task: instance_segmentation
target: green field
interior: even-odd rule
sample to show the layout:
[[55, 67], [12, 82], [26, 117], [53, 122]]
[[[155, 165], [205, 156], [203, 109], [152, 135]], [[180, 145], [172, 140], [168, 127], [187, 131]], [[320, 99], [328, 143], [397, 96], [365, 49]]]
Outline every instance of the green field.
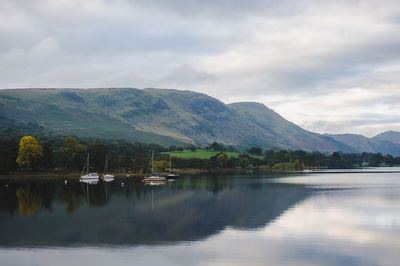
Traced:
[[295, 167], [295, 163], [277, 163], [272, 167], [277, 168], [293, 168]]
[[[221, 152], [219, 151], [199, 150], [193, 151], [189, 150], [186, 150], [182, 151], [175, 151], [171, 152], [171, 156], [186, 159], [192, 158], [201, 159], [208, 159], [217, 154]], [[229, 157], [237, 158], [241, 153], [235, 152], [223, 152]], [[264, 156], [260, 156], [250, 155], [252, 157], [262, 159], [263, 157]], [[169, 152], [163, 152], [163, 154], [169, 154]]]

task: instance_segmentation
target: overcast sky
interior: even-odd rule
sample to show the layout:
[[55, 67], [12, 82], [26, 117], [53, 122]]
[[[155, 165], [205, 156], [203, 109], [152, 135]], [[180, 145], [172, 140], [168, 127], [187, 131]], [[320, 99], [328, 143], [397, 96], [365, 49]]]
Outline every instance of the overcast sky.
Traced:
[[260, 101], [287, 119], [311, 131], [323, 133], [358, 133], [370, 136], [389, 130], [400, 130], [400, 0], [372, 1], [350, 1], [218, 0], [131, 0], [36, 0], [32, 1], [16, 0], [0, 0], [0, 88], [50, 87], [128, 87], [143, 88], [148, 87], [186, 89], [206, 93], [227, 103], [239, 101]]

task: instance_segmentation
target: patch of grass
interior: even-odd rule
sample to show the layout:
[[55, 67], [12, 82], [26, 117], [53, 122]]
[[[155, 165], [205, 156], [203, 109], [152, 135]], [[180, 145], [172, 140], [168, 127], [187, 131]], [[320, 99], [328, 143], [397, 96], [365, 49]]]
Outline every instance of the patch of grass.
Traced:
[[[194, 158], [199, 159], [208, 159], [214, 156], [219, 153], [222, 153], [219, 151], [214, 151], [199, 149], [200, 150], [193, 151], [189, 150], [179, 151], [175, 151], [171, 152], [171, 156], [186, 159]], [[222, 152], [224, 153], [229, 157], [238, 158], [238, 156], [243, 153], [233, 152]], [[263, 159], [263, 156], [253, 155], [248, 155], [255, 158]], [[169, 154], [169, 152], [163, 152], [163, 154]]]
[[256, 155], [248, 154], [250, 157], [257, 158], [261, 160], [265, 159], [264, 158], [264, 156], [262, 155]]
[[295, 167], [295, 163], [278, 163], [274, 164], [273, 168], [293, 168]]
[[[171, 156], [186, 159], [194, 158], [199, 159], [208, 159], [214, 156], [219, 153], [221, 153], [219, 151], [199, 150], [193, 151], [189, 150], [185, 150], [183, 151], [175, 151], [171, 152]], [[232, 157], [236, 158], [238, 157], [240, 153], [234, 152], [224, 152], [228, 157]], [[164, 152], [164, 154], [169, 154], [169, 152]]]

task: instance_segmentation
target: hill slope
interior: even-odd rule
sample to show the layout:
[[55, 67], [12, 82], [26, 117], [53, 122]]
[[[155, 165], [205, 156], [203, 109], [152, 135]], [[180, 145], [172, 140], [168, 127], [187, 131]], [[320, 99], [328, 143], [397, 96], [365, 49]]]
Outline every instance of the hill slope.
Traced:
[[372, 138], [368, 138], [364, 136], [355, 134], [345, 134], [327, 135], [332, 138], [337, 139], [336, 140], [346, 144], [359, 152], [366, 152], [387, 154], [391, 154], [395, 156], [400, 156], [400, 143], [395, 142], [399, 140], [395, 137], [400, 135], [400, 132], [389, 131], [391, 132], [386, 132], [378, 135]]
[[[164, 145], [177, 144], [183, 143], [171, 137], [153, 133], [141, 131], [124, 121], [107, 114], [109, 109], [119, 109], [117, 101], [113, 103], [106, 102], [107, 96], [103, 94], [101, 90], [91, 90], [89, 93], [82, 90], [72, 90], [28, 89], [26, 90], [8, 90], [0, 91], [0, 108], [2, 128], [8, 127], [10, 131], [14, 128], [19, 132], [27, 132], [26, 125], [35, 125], [34, 129], [38, 128], [43, 129], [39, 132], [50, 132], [54, 134], [67, 136], [72, 135], [87, 137], [110, 139], [124, 139], [132, 141], [138, 141], [156, 143]], [[32, 135], [38, 131], [33, 131]], [[103, 107], [108, 104], [107, 108]]]
[[0, 111], [5, 120], [17, 123], [35, 123], [40, 127], [56, 134], [73, 135], [87, 137], [125, 139], [132, 141], [152, 142], [164, 145], [182, 143], [208, 144], [214, 141], [230, 144], [247, 146], [256, 145], [265, 148], [301, 149], [309, 151], [331, 152], [340, 150], [344, 152], [354, 152], [354, 149], [328, 136], [316, 134], [305, 130], [286, 120], [270, 109], [261, 104], [255, 103], [243, 103], [227, 104], [204, 94], [187, 91], [160, 89], [104, 88], [100, 89], [44, 89], [4, 90], [0, 91]]
[[348, 146], [329, 137], [307, 131], [281, 117], [280, 115], [262, 104], [258, 103], [244, 102], [246, 103], [235, 103], [228, 105], [233, 109], [237, 111], [245, 120], [249, 127], [252, 129], [251, 134], [252, 135], [259, 139], [267, 138], [269, 146], [290, 149], [295, 149], [319, 151], [335, 151], [354, 152], [354, 150]]
[[378, 136], [373, 137], [372, 140], [383, 141], [388, 141], [396, 144], [400, 144], [400, 132], [392, 131], [388, 131], [377, 135]]

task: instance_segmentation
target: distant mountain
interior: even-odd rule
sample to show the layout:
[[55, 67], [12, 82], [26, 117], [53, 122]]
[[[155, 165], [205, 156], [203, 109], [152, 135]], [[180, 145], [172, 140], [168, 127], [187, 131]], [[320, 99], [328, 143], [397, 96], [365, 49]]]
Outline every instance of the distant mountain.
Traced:
[[214, 141], [235, 145], [248, 146], [259, 146], [263, 148], [299, 149], [310, 151], [332, 152], [334, 151], [355, 152], [359, 150], [331, 136], [316, 134], [305, 130], [286, 120], [274, 111], [259, 103], [241, 103], [227, 104], [204, 94], [187, 91], [164, 89], [102, 88], [98, 89], [34, 89], [0, 90], [0, 112], [6, 124], [1, 126], [11, 128], [15, 125], [32, 125], [36, 128], [53, 134], [70, 135], [85, 137], [117, 139], [123, 139], [164, 145], [184, 143], [208, 144]]
[[353, 148], [359, 152], [381, 153], [385, 155], [386, 154], [391, 154], [395, 156], [400, 156], [400, 132], [389, 131], [378, 135], [372, 138], [368, 138], [364, 136], [355, 134], [332, 134], [326, 135], [337, 140]]
[[393, 143], [400, 144], [400, 132], [392, 131], [389, 131], [379, 134], [372, 138], [373, 140], [382, 141], [388, 141]]

